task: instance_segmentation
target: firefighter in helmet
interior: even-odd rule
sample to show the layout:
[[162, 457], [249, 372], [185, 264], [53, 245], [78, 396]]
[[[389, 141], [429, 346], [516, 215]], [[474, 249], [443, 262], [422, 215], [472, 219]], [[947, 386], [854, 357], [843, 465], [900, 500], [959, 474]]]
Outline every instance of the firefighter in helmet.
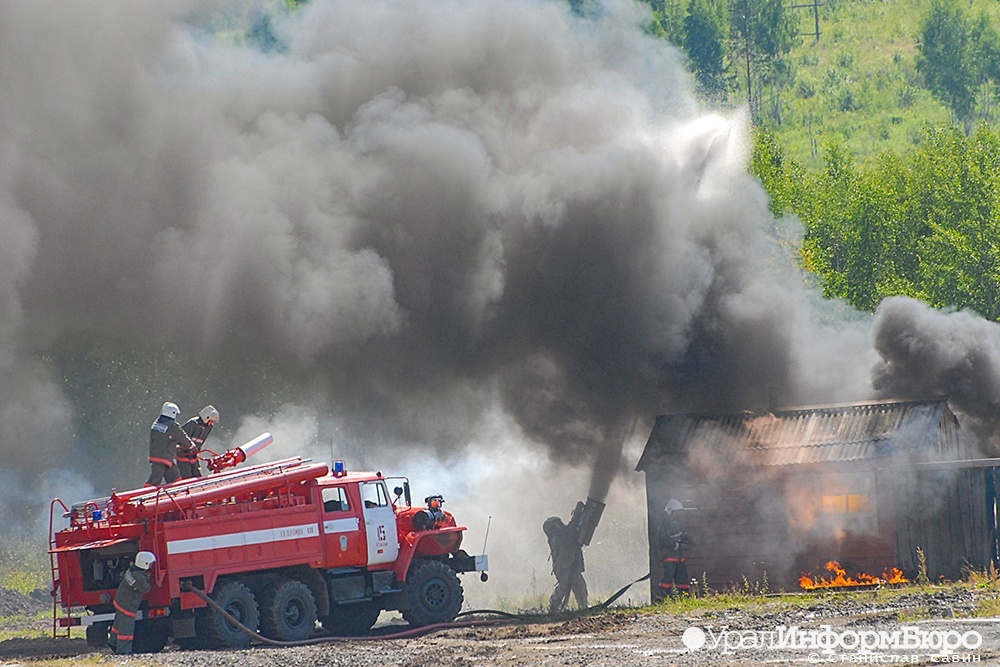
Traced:
[[219, 422], [219, 411], [211, 405], [207, 405], [198, 414], [185, 422], [181, 427], [193, 443], [194, 447], [189, 449], [181, 443], [177, 444], [176, 460], [180, 478], [190, 478], [202, 476], [198, 454], [201, 450], [214, 425]]
[[566, 609], [570, 594], [573, 594], [580, 609], [588, 609], [588, 595], [587, 586], [583, 574], [585, 568], [582, 550], [577, 531], [573, 526], [574, 522], [567, 526], [559, 517], [549, 517], [543, 524], [543, 531], [547, 537], [552, 563], [552, 571], [556, 578], [557, 582], [550, 599], [549, 608], [550, 613], [560, 612]]
[[149, 461], [151, 465], [151, 473], [144, 486], [158, 486], [164, 481], [169, 484], [178, 480], [179, 476], [175, 460], [177, 446], [187, 449], [194, 449], [195, 445], [188, 436], [175, 421], [181, 412], [177, 405], [168, 401], [163, 404], [160, 415], [151, 426], [149, 448]]
[[686, 593], [690, 592], [690, 581], [688, 577], [684, 552], [692, 542], [690, 535], [683, 531], [676, 512], [683, 509], [683, 504], [679, 500], [671, 498], [665, 506], [658, 530], [658, 543], [662, 558], [663, 572], [659, 585], [659, 590], [661, 597], [671, 597], [675, 594]]
[[132, 654], [133, 645], [136, 617], [142, 598], [150, 589], [149, 567], [156, 561], [155, 555], [147, 551], [140, 551], [123, 575], [114, 599], [115, 615], [108, 642], [116, 654]]

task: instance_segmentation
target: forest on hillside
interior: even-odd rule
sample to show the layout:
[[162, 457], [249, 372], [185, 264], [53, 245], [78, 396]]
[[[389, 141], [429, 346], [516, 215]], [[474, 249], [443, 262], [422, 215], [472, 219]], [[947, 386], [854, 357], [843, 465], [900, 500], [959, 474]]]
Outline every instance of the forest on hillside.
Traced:
[[803, 267], [819, 276], [827, 297], [842, 298], [861, 310], [873, 311], [885, 296], [908, 295], [940, 308], [970, 309], [993, 321], [1000, 319], [1000, 176], [996, 119], [1000, 94], [1000, 16], [995, 2], [940, 0], [648, 0], [654, 18], [649, 30], [683, 49], [701, 94], [708, 104], [749, 109], [757, 133], [752, 168], [770, 194], [775, 215], [795, 214], [806, 229], [801, 255]]

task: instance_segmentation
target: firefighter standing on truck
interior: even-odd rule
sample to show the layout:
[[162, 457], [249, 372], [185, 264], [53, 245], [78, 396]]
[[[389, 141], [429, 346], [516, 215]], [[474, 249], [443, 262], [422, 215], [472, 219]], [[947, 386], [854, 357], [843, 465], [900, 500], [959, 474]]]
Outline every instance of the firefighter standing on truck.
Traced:
[[179, 474], [175, 462], [175, 455], [178, 445], [187, 449], [194, 449], [195, 445], [174, 419], [179, 416], [180, 411], [177, 405], [171, 402], [165, 402], [162, 407], [160, 416], [152, 425], [150, 430], [149, 459], [151, 466], [151, 473], [144, 486], [158, 486], [164, 481], [169, 484], [179, 480]]
[[678, 500], [671, 498], [665, 506], [658, 531], [658, 542], [662, 557], [663, 572], [659, 585], [661, 597], [671, 597], [675, 594], [688, 593], [690, 588], [684, 552], [692, 542], [690, 535], [683, 531], [676, 515], [677, 511], [683, 509], [683, 504]]
[[549, 613], [555, 613], [565, 610], [572, 592], [580, 609], [588, 609], [588, 596], [587, 585], [583, 575], [585, 569], [582, 548], [579, 538], [579, 518], [576, 510], [568, 526], [559, 517], [549, 517], [543, 524], [543, 532], [547, 535], [552, 563], [552, 571], [558, 581], [550, 598]]
[[176, 461], [180, 478], [193, 478], [202, 476], [198, 454], [201, 450], [215, 423], [219, 422], [219, 411], [211, 405], [203, 407], [200, 413], [183, 424], [181, 428], [189, 437], [195, 446], [191, 450], [179, 442], [177, 446]]
[[151, 588], [148, 570], [155, 561], [155, 555], [147, 551], [142, 551], [137, 554], [133, 562], [123, 575], [114, 599], [115, 617], [108, 642], [116, 654], [132, 654], [133, 645], [136, 617], [142, 598]]

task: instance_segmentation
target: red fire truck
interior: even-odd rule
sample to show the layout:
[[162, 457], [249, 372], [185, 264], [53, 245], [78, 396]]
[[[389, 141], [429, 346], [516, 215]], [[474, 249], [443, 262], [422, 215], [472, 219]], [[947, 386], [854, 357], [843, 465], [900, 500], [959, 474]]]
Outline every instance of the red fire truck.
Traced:
[[220, 462], [242, 461], [242, 451], [254, 452], [272, 439], [265, 434], [209, 463], [216, 473], [163, 486], [123, 492], [67, 507], [59, 498], [52, 501], [52, 517], [62, 508], [70, 526], [51, 533], [55, 635], [68, 636], [70, 627], [84, 625], [89, 644], [104, 645], [113, 617], [113, 598], [122, 575], [138, 551], [150, 551], [158, 558], [150, 570], [152, 589], [142, 602], [134, 641], [135, 652], [157, 652], [172, 638], [185, 648], [242, 648], [252, 640], [189, 588], [201, 591], [245, 626], [279, 642], [310, 638], [318, 621], [332, 634], [349, 635], [370, 630], [382, 610], [398, 610], [414, 626], [453, 621], [461, 609], [464, 593], [457, 573], [478, 571], [486, 581], [487, 555], [470, 555], [461, 549], [464, 528], [443, 508], [441, 496], [427, 497], [424, 507], [412, 506], [408, 480], [384, 477], [381, 472], [349, 472], [340, 460], [332, 467], [297, 457], [253, 466], [220, 470]]

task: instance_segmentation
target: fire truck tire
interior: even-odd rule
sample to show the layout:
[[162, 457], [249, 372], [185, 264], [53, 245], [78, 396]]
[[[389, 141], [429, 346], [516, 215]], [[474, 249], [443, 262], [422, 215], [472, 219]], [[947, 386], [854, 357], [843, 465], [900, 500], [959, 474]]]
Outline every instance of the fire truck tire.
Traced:
[[346, 605], [340, 605], [332, 607], [330, 615], [321, 618], [321, 622], [324, 628], [333, 636], [356, 636], [364, 634], [374, 626], [381, 612], [381, 607], [372, 602], [363, 602]]
[[403, 618], [412, 625], [419, 626], [451, 622], [456, 618], [462, 606], [464, 597], [461, 584], [456, 574], [450, 567], [438, 561], [429, 560], [413, 565], [407, 577], [407, 597], [411, 607], [402, 612]]
[[[251, 636], [232, 624], [220, 614], [209, 607], [200, 609], [196, 618], [196, 635], [212, 648], [231, 648], [236, 649], [247, 648], [251, 641]], [[249, 588], [236, 581], [227, 581], [216, 586], [215, 590], [210, 597], [227, 612], [251, 630], [258, 631], [259, 611], [257, 601]]]
[[169, 623], [164, 619], [138, 621], [135, 627], [133, 643], [133, 653], [159, 653], [167, 645], [169, 637]]
[[315, 599], [307, 585], [297, 579], [282, 579], [266, 588], [259, 596], [261, 634], [269, 638], [281, 641], [299, 641], [312, 637], [317, 619], [317, 609]]

